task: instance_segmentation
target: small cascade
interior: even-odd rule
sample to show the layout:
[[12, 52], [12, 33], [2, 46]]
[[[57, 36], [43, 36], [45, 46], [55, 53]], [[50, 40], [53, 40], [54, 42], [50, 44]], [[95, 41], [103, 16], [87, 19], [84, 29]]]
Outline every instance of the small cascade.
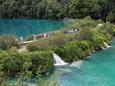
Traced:
[[54, 66], [63, 66], [69, 64], [65, 62], [60, 58], [62, 57], [60, 57], [54, 53], [53, 54], [54, 62]]
[[106, 47], [107, 48], [111, 47], [105, 42], [104, 43], [104, 44]]
[[104, 51], [106, 48], [102, 47], [101, 47]]

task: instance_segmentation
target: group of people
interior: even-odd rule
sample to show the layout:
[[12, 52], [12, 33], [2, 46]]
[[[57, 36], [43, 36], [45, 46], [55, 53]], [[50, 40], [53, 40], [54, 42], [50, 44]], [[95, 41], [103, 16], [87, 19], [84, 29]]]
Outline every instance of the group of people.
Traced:
[[[51, 33], [46, 33], [35, 35], [32, 36], [33, 40], [35, 40], [44, 38], [51, 37], [49, 36], [54, 35], [54, 32], [49, 32]], [[76, 33], [80, 31], [78, 27], [77, 29], [76, 28], [69, 30], [63, 32], [66, 34], [72, 34]]]

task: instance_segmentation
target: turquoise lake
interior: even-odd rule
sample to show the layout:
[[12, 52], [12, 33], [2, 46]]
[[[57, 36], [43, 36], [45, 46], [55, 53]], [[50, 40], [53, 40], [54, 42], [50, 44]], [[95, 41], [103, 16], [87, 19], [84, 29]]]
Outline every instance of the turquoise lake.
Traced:
[[46, 32], [53, 31], [61, 29], [61, 27], [62, 27], [64, 26], [64, 22], [63, 21], [53, 20], [46, 20], [32, 19], [0, 19], [0, 35], [5, 34], [12, 34], [18, 37], [23, 37], [25, 38], [29, 36], [34, 34], [38, 34]]
[[71, 67], [67, 66], [68, 67], [62, 67], [56, 68], [54, 75], [55, 74], [56, 81], [58, 82], [59, 86], [115, 86], [115, 40], [113, 40], [112, 45], [113, 46], [109, 48], [101, 51], [95, 52], [97, 53], [92, 54], [91, 59], [87, 60], [83, 60], [79, 66], [79, 68], [75, 67]]

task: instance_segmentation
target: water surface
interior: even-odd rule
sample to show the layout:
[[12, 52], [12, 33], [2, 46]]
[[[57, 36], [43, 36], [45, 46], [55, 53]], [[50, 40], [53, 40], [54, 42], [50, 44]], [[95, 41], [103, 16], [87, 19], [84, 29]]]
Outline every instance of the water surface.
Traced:
[[56, 76], [56, 79], [59, 85], [62, 86], [115, 86], [115, 40], [113, 40], [112, 45], [112, 47], [102, 51], [99, 51], [95, 53], [91, 56], [91, 59], [87, 60], [83, 60], [81, 66], [77, 68], [78, 67], [71, 67], [67, 66], [69, 67], [56, 68], [55, 72]]
[[15, 35], [19, 37], [26, 37], [34, 34], [38, 34], [46, 32], [58, 30], [62, 27], [64, 26], [64, 22], [63, 21], [53, 20], [46, 20], [32, 19], [0, 19], [0, 35], [5, 34], [11, 34]]

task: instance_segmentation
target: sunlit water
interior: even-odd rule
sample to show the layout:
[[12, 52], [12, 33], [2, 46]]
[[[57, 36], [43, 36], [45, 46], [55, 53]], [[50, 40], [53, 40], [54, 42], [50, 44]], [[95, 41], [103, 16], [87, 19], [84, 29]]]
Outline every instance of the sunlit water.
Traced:
[[63, 21], [53, 20], [46, 20], [32, 19], [0, 19], [0, 35], [5, 34], [11, 34], [15, 35], [19, 37], [26, 37], [34, 34], [38, 34], [46, 32], [53, 31], [61, 29], [61, 27], [65, 26], [64, 25], [64, 22]]
[[78, 67], [74, 65], [74, 67], [67, 66], [65, 67], [60, 67], [56, 68], [55, 73], [53, 74], [57, 75], [55, 77], [59, 85], [60, 86], [115, 86], [115, 40], [113, 40], [112, 45], [113, 46], [109, 48], [102, 51], [99, 51], [95, 53], [91, 56], [91, 59], [87, 60], [80, 61], [83, 62], [78, 66], [80, 67]]

